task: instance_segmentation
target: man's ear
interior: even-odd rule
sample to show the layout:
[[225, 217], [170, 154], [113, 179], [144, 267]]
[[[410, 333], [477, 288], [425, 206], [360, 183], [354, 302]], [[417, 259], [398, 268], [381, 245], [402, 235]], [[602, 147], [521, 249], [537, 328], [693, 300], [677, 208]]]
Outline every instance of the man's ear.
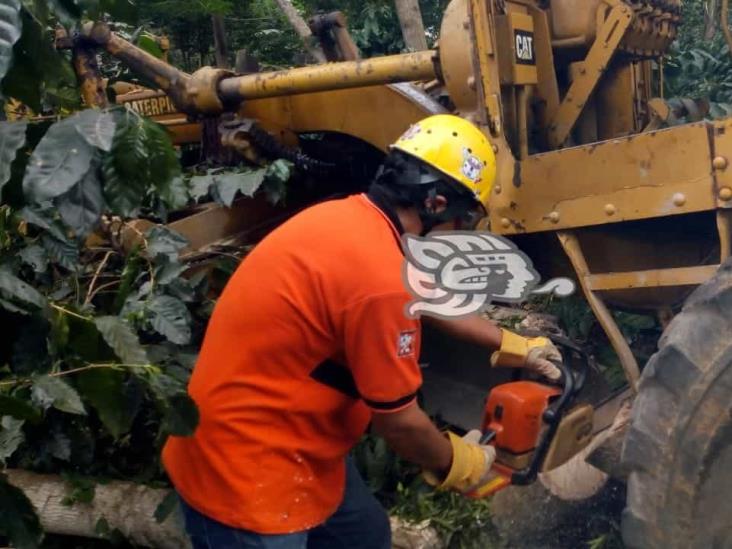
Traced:
[[446, 210], [448, 201], [446, 197], [438, 194], [437, 196], [431, 197], [426, 198], [424, 204], [426, 209], [432, 213], [436, 214], [440, 214]]

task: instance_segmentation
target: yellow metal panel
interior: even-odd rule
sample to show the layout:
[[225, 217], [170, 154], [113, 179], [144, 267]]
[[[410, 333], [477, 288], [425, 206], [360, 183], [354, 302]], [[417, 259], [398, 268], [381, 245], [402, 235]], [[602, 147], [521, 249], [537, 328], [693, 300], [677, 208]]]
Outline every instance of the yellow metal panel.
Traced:
[[500, 233], [509, 234], [585, 226], [664, 216], [714, 209], [716, 205], [711, 165], [708, 129], [706, 123], [696, 123], [610, 141], [531, 156], [517, 164], [512, 181], [500, 180], [501, 192], [493, 195], [491, 206], [491, 227]]
[[712, 278], [718, 269], [720, 265], [707, 265], [701, 266], [628, 272], [594, 274], [587, 276], [587, 284], [589, 289], [593, 291], [604, 290], [616, 290], [640, 288], [698, 285]]
[[384, 151], [402, 133], [413, 123], [429, 115], [444, 112], [443, 108], [428, 96], [409, 84], [397, 84], [299, 95], [256, 100], [245, 102], [239, 112], [240, 116], [260, 120], [267, 129], [277, 127], [298, 133], [323, 131], [344, 133], [361, 139]]
[[717, 206], [724, 209], [732, 208], [732, 119], [719, 121], [714, 123], [712, 134], [714, 155], [712, 164], [714, 171], [716, 182], [715, 192], [717, 199]]
[[563, 100], [549, 128], [548, 138], [551, 148], [561, 147], [569, 136], [581, 112], [605, 71], [627, 30], [633, 18], [633, 14], [630, 8], [622, 4], [617, 3], [601, 27], [597, 37], [584, 62], [585, 72], [575, 79]]

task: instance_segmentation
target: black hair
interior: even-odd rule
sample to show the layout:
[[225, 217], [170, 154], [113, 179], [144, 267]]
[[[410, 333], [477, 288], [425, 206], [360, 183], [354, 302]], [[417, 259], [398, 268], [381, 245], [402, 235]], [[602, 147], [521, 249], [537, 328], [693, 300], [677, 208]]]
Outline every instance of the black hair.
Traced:
[[[461, 184], [417, 158], [397, 150], [389, 152], [371, 186], [371, 192], [378, 192], [392, 207], [408, 208], [413, 207], [417, 209], [426, 233], [437, 224], [464, 216], [467, 212], [474, 211], [480, 204], [472, 192]], [[429, 210], [425, 206], [426, 199], [442, 194], [448, 202], [446, 210], [438, 214]]]

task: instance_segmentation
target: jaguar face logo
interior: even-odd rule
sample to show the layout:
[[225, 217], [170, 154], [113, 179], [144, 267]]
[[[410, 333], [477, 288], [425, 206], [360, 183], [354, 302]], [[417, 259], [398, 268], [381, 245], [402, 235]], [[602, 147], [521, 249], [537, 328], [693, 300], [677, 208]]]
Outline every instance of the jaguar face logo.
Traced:
[[482, 172], [484, 165], [482, 161], [478, 157], [474, 155], [465, 147], [463, 150], [463, 163], [461, 169], [462, 172], [465, 177], [474, 183], [480, 182]]
[[423, 314], [451, 318], [468, 315], [479, 311], [495, 301], [499, 302], [518, 303], [526, 300], [530, 295], [552, 293], [561, 296], [571, 295], [575, 289], [574, 283], [567, 278], [554, 279], [538, 288], [540, 278], [528, 257], [505, 238], [486, 232], [442, 232], [423, 237], [406, 235], [402, 238], [405, 257], [403, 273], [406, 286], [415, 299], [407, 305], [407, 313], [411, 318]]

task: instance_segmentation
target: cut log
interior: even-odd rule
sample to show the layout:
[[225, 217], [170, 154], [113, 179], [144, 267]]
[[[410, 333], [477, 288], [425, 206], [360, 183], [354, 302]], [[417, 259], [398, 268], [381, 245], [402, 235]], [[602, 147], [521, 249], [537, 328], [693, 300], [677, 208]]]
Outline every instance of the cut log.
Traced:
[[418, 524], [411, 523], [399, 518], [391, 516], [390, 519], [392, 534], [392, 549], [440, 549], [445, 547], [445, 543], [440, 537], [435, 529], [429, 525], [429, 521], [424, 521]]
[[[115, 481], [96, 485], [94, 498], [91, 503], [78, 503], [66, 506], [63, 502], [69, 494], [69, 484], [58, 475], [45, 475], [17, 469], [4, 471], [10, 483], [22, 490], [32, 503], [40, 519], [42, 527], [47, 533], [89, 538], [104, 538], [104, 533], [98, 527], [101, 521], [106, 521], [105, 530], [112, 531], [117, 530], [136, 546], [164, 549], [190, 549], [191, 545], [183, 526], [182, 517], [178, 506], [159, 524], [153, 515], [163, 500], [170, 494], [170, 490], [153, 488], [131, 482]], [[396, 517], [390, 517], [394, 549], [441, 549], [445, 544], [427, 521], [419, 524], [412, 524]]]
[[156, 521], [154, 514], [159, 505], [171, 490], [152, 488], [130, 482], [115, 481], [97, 485], [92, 503], [79, 503], [67, 506], [62, 502], [69, 494], [68, 484], [58, 475], [46, 475], [20, 470], [5, 470], [10, 483], [22, 490], [32, 503], [40, 519], [43, 528], [47, 533], [93, 538], [104, 538], [103, 532], [99, 531], [98, 526], [103, 518], [109, 531], [118, 530], [130, 541], [136, 545], [164, 549], [190, 549], [190, 543], [183, 529], [180, 513], [175, 509], [161, 524]]

